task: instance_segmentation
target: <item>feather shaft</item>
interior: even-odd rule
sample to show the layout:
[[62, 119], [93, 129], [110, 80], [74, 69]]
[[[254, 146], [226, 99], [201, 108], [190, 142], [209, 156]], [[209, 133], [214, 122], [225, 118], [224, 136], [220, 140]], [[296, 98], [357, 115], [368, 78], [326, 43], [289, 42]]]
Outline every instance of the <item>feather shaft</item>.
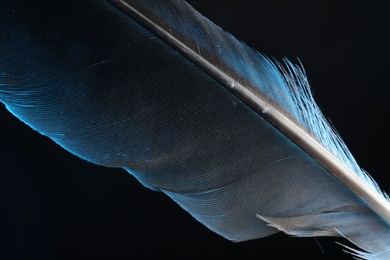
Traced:
[[[309, 134], [303, 128], [298, 126], [293, 120], [279, 109], [265, 97], [262, 93], [256, 92], [257, 88], [254, 86], [245, 86], [240, 82], [207, 60], [204, 56], [200, 55], [199, 50], [195, 50], [187, 45], [168, 30], [161, 27], [159, 23], [154, 21], [133, 6], [138, 1], [116, 0], [111, 1], [126, 13], [138, 20], [145, 26], [158, 35], [169, 44], [179, 51], [185, 56], [221, 83], [228, 89], [249, 105], [262, 116], [309, 154], [342, 183], [350, 189], [360, 198], [388, 224], [390, 224], [390, 203], [380, 194], [341, 162], [332, 154], [327, 150], [314, 138]], [[134, 2], [132, 6], [129, 2]]]

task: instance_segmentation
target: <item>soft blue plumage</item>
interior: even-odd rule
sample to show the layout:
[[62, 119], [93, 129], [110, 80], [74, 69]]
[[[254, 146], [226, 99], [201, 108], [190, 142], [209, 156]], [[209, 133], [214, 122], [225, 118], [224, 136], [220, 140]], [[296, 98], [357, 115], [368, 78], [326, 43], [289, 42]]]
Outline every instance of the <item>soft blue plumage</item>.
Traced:
[[[215, 232], [231, 241], [242, 241], [269, 236], [280, 231], [297, 236], [342, 236], [369, 253], [350, 249], [363, 259], [388, 259], [390, 254], [389, 199], [370, 176], [360, 168], [338, 134], [330, 126], [313, 99], [304, 70], [286, 60], [280, 64], [253, 50], [208, 20], [183, 1], [127, 0], [97, 1], [87, 0], [69, 3], [62, 1], [53, 2], [41, 0], [31, 6], [21, 1], [2, 3], [1, 20], [7, 28], [0, 36], [5, 45], [0, 48], [0, 101], [19, 119], [79, 157], [100, 165], [125, 169], [147, 187], [165, 193], [196, 219]], [[40, 6], [51, 6], [47, 14]]]

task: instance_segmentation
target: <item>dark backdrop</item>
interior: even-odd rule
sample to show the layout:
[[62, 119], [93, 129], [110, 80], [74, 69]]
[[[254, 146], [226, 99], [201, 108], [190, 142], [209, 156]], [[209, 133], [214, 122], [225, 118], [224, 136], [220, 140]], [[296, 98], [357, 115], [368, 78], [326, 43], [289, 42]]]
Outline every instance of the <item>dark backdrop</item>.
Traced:
[[[146, 189], [123, 170], [105, 168], [90, 164], [66, 152], [49, 140], [30, 129], [11, 115], [1, 105], [0, 110], [1, 147], [0, 154], [0, 259], [143, 259], [147, 258], [168, 259], [191, 259], [232, 257], [238, 259], [277, 259], [287, 257], [294, 259], [338, 259], [352, 259], [335, 241], [349, 245], [347, 241], [336, 238], [294, 238], [281, 234], [262, 239], [239, 243], [232, 243], [211, 232], [191, 217], [166, 196]], [[387, 99], [389, 85], [389, 24], [389, 6], [371, 1], [298, 1], [276, 0], [252, 1], [247, 0], [235, 1], [188, 1], [198, 10], [220, 26], [262, 53], [279, 59], [286, 57], [295, 62], [299, 59], [305, 67], [316, 101], [324, 113], [331, 121], [346, 143], [362, 168], [368, 171], [385, 191], [390, 191], [390, 183], [386, 166], [388, 159], [388, 125], [389, 111]]]

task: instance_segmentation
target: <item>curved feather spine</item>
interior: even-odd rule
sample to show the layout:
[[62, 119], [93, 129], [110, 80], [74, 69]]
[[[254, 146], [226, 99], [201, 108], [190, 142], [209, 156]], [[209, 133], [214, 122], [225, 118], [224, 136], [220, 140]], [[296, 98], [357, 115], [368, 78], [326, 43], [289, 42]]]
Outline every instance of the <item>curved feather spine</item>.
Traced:
[[[256, 58], [267, 64], [270, 71], [282, 84], [275, 85], [282, 93], [290, 92], [289, 98], [293, 103], [295, 110], [285, 109], [263, 90], [249, 82], [242, 82], [233, 75], [230, 75], [229, 70], [225, 70], [208, 59], [202, 53], [200, 49], [193, 48], [149, 16], [135, 7], [138, 1], [112, 0], [115, 5], [139, 21], [169, 44], [173, 46], [189, 59], [221, 83], [234, 94], [244, 101], [267, 120], [309, 154], [342, 183], [350, 189], [387, 223], [390, 225], [390, 203], [386, 194], [381, 191], [373, 179], [359, 167], [341, 139], [331, 128], [323, 116], [313, 99], [304, 72], [298, 67], [286, 60], [287, 70], [279, 64], [275, 64], [265, 57], [257, 52], [249, 49], [245, 44], [240, 42], [230, 35], [230, 44], [238, 49], [243, 48], [257, 56]], [[203, 17], [202, 21], [215, 28], [219, 28]], [[187, 3], [183, 2], [179, 4], [187, 5]]]

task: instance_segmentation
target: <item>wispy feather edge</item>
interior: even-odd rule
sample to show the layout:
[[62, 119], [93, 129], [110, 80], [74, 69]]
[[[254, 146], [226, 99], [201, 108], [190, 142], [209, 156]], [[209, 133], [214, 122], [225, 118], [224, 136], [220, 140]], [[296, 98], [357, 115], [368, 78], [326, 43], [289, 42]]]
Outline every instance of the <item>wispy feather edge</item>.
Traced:
[[281, 78], [285, 84], [278, 85], [277, 87], [284, 88], [291, 93], [291, 99], [294, 105], [290, 106], [295, 108], [295, 112], [299, 117], [299, 122], [303, 122], [303, 127], [324, 147], [329, 151], [354, 173], [361, 178], [381, 196], [390, 202], [388, 194], [382, 190], [376, 181], [363, 169], [359, 166], [354, 157], [341, 137], [336, 130], [325, 117], [321, 110], [315, 101], [310, 89], [310, 85], [302, 64], [297, 65], [286, 59], [284, 59], [284, 66], [276, 61], [274, 62], [270, 61], [270, 65], [281, 71], [275, 76]]

